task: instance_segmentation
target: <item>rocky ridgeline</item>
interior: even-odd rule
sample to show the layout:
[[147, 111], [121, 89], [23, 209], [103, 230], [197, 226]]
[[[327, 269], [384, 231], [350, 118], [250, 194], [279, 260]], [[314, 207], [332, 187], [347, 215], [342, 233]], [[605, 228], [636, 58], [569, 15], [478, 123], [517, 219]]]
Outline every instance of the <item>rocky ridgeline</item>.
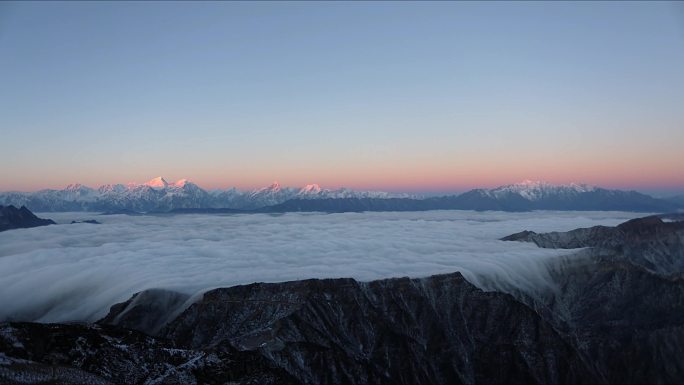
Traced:
[[602, 227], [550, 234], [520, 233], [506, 239], [533, 242], [546, 247], [588, 247], [560, 260], [551, 272], [557, 286], [532, 298], [479, 290], [457, 273], [419, 279], [397, 278], [364, 283], [349, 279], [310, 280], [268, 284], [261, 283], [211, 290], [198, 299], [167, 291], [155, 290], [139, 293], [124, 303], [113, 306], [107, 316], [95, 325], [50, 325], [18, 323], [0, 324], [0, 383], [161, 383], [168, 384], [217, 383], [313, 384], [336, 383], [360, 384], [557, 383], [680, 383], [684, 381], [684, 280], [682, 274], [683, 224], [649, 217], [612, 228]]
[[[363, 283], [351, 279], [311, 280], [272, 284], [254, 284], [210, 291], [150, 337], [126, 328], [137, 327], [156, 329], [156, 322], [147, 323], [148, 316], [154, 319], [184, 300], [160, 291], [146, 294], [147, 300], [132, 300], [114, 308], [99, 326], [7, 324], [0, 329], [0, 350], [13, 360], [6, 368], [24, 369], [29, 365], [28, 370], [50, 365], [75, 369], [98, 376], [103, 382], [128, 383], [142, 380], [167, 383], [224, 383], [228, 381], [263, 383], [349, 383], [353, 384], [484, 383], [518, 382], [523, 383], [597, 382], [592, 372], [570, 344], [532, 310], [509, 295], [479, 290], [457, 273], [421, 279], [393, 279]], [[118, 327], [103, 325], [114, 322]]]
[[539, 234], [529, 231], [525, 231], [502, 238], [506, 241], [519, 241], [535, 243], [538, 247], [567, 249], [584, 248], [589, 247], [602, 250], [603, 254], [620, 256], [626, 261], [643, 267], [651, 271], [667, 275], [684, 271], [684, 218], [684, 214], [670, 214], [662, 216], [652, 216], [634, 219], [614, 227], [599, 226], [578, 229], [567, 232], [554, 232]]

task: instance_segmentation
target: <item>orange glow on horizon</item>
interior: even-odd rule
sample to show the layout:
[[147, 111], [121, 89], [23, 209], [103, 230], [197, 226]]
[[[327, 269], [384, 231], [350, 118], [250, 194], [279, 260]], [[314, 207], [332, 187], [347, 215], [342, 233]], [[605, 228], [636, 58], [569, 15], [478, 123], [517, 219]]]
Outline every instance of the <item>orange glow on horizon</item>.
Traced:
[[[135, 175], [127, 175], [123, 172], [113, 173], [92, 173], [98, 176], [88, 175], [52, 174], [39, 182], [20, 175], [10, 175], [0, 180], [0, 191], [34, 191], [47, 188], [60, 189], [71, 183], [77, 183], [96, 188], [104, 184], [115, 183], [125, 184], [131, 181], [142, 184], [160, 175], [170, 184], [186, 178], [204, 189], [225, 189], [235, 187], [241, 190], [252, 190], [270, 185], [274, 181], [278, 181], [282, 186], [299, 187], [315, 183], [326, 189], [349, 188], [357, 190], [373, 190], [416, 193], [425, 192], [461, 192], [476, 188], [493, 188], [526, 180], [537, 180], [555, 184], [583, 183], [600, 187], [628, 190], [659, 190], [684, 191], [684, 169], [677, 167], [663, 167], [663, 164], [678, 165], [677, 154], [672, 154], [668, 157], [652, 158], [627, 163], [607, 156], [603, 159], [591, 159], [550, 158], [546, 163], [535, 159], [516, 159], [516, 163], [493, 158], [478, 162], [476, 167], [462, 159], [463, 163], [459, 166], [453, 159], [449, 162], [428, 162], [424, 159], [410, 159], [402, 163], [380, 162], [364, 167], [355, 164], [342, 166], [325, 164], [303, 167], [295, 172], [285, 167], [275, 169], [264, 166], [251, 169], [223, 168], [194, 170], [190, 169], [171, 172], [160, 170], [149, 176], [147, 171], [140, 171]], [[500, 158], [510, 157], [508, 153]]]

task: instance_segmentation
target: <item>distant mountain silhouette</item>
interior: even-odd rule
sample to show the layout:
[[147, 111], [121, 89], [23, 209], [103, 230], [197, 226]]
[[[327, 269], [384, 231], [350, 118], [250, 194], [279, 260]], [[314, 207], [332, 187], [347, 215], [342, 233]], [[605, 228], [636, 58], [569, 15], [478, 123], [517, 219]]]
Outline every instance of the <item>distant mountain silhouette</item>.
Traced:
[[[610, 190], [596, 187], [588, 188], [576, 188], [572, 186], [545, 186], [548, 188], [540, 188], [532, 187], [528, 190], [510, 189], [505, 186], [500, 188], [489, 190], [478, 189], [467, 192], [459, 196], [454, 200], [453, 205], [461, 209], [484, 210], [519, 211], [540, 210], [579, 210], [655, 212], [673, 211], [683, 206], [676, 203], [659, 199], [634, 191]], [[538, 194], [531, 195], [531, 191]]]
[[0, 231], [23, 228], [29, 228], [54, 224], [56, 223], [49, 219], [40, 219], [24, 206], [18, 209], [12, 205], [8, 206], [0, 206]]

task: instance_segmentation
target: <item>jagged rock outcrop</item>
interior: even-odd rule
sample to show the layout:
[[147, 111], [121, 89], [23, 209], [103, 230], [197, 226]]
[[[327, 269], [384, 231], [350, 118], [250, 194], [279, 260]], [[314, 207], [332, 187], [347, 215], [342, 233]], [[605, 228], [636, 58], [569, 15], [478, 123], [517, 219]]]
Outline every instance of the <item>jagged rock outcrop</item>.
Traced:
[[43, 219], [36, 216], [24, 206], [18, 209], [12, 205], [6, 206], [0, 206], [0, 231], [22, 228], [29, 228], [54, 224], [56, 223], [49, 219]]

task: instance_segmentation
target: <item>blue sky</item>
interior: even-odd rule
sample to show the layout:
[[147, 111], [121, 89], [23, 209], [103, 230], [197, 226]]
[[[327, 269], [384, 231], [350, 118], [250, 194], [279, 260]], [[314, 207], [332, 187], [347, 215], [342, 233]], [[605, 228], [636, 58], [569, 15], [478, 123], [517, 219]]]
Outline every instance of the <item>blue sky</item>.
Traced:
[[95, 185], [114, 182], [143, 181], [162, 174], [168, 179], [188, 178], [205, 187], [256, 187], [277, 180], [286, 185], [317, 184], [412, 191], [452, 191], [478, 186], [493, 186], [525, 179], [540, 179], [558, 183], [585, 182], [604, 186], [648, 190], [684, 190], [684, 25], [684, 3], [542, 2], [425, 2], [249, 3], [225, 2], [0, 2], [0, 129], [4, 144], [0, 156], [0, 190], [58, 187], [74, 182]]

